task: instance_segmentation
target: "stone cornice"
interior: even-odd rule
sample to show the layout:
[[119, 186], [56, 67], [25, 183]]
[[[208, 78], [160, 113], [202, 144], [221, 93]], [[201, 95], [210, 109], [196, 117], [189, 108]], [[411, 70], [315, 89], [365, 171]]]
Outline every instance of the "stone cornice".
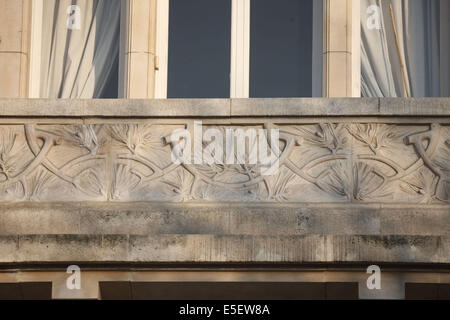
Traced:
[[160, 100], [156, 99], [102, 100], [92, 99], [88, 100], [36, 99], [0, 99], [0, 117], [114, 117], [141, 118], [162, 117], [166, 118], [177, 117], [317, 117], [323, 116], [334, 117], [356, 117], [360, 116], [389, 117], [446, 117], [450, 116], [450, 98], [419, 98], [415, 99], [393, 98], [348, 98], [338, 99], [316, 98], [273, 98], [269, 99], [174, 99]]

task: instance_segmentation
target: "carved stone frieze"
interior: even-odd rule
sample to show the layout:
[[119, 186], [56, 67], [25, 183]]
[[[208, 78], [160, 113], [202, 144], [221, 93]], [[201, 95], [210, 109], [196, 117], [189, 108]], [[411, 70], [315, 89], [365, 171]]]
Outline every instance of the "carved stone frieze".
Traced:
[[259, 164], [175, 164], [171, 158], [173, 145], [165, 139], [175, 130], [190, 128], [192, 120], [173, 122], [158, 121], [133, 123], [127, 122], [88, 124], [6, 124], [0, 125], [0, 201], [32, 201], [51, 202], [74, 201], [234, 201], [275, 202], [303, 202], [450, 203], [450, 126], [443, 124], [331, 123], [303, 123], [297, 120], [289, 124], [275, 122], [243, 124], [236, 123], [209, 125], [223, 132], [228, 128], [238, 129], [261, 128], [279, 130], [279, 169], [274, 175], [262, 175]]

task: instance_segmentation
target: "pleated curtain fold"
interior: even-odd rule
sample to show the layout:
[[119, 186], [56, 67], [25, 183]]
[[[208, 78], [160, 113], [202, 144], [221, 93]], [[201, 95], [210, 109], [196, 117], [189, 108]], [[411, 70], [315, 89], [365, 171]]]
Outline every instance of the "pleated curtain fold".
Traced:
[[[406, 97], [408, 93], [412, 97], [437, 97], [441, 96], [440, 87], [440, 0], [361, 0], [361, 85], [363, 97]], [[371, 14], [378, 14], [374, 11], [366, 12], [370, 6], [377, 6], [380, 10], [379, 28], [372, 24], [366, 22]], [[393, 32], [397, 30], [397, 38]], [[390, 9], [392, 3], [392, 14]], [[404, 68], [400, 67], [404, 63]]]
[[[44, 98], [101, 98], [109, 88], [111, 81], [116, 81], [113, 72], [117, 72], [120, 33], [120, 0], [44, 0], [41, 57], [41, 63], [40, 96]], [[69, 29], [68, 19], [72, 19], [71, 24]], [[76, 7], [76, 11], [69, 9]]]

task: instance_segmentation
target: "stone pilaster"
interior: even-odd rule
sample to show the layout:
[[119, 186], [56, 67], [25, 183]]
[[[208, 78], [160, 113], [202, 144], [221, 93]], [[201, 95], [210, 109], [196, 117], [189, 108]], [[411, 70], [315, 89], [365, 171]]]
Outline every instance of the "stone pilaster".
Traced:
[[358, 15], [352, 13], [359, 13], [359, 1], [349, 0], [324, 0], [324, 75], [323, 92], [325, 97], [346, 97], [359, 96], [359, 85], [360, 69], [358, 68], [359, 50], [359, 22]]
[[31, 16], [31, 0], [18, 0], [14, 1], [6, 0], [0, 0], [0, 97], [6, 98], [12, 98], [27, 97], [28, 72], [29, 58], [29, 31]]
[[120, 52], [124, 52], [123, 63], [121, 67], [124, 76], [123, 87], [119, 89], [121, 97], [128, 98], [154, 98], [155, 74], [155, 50], [156, 28], [156, 0], [130, 0], [123, 2], [122, 8], [125, 12], [122, 25], [126, 25], [125, 31], [123, 32], [121, 42], [125, 48]]

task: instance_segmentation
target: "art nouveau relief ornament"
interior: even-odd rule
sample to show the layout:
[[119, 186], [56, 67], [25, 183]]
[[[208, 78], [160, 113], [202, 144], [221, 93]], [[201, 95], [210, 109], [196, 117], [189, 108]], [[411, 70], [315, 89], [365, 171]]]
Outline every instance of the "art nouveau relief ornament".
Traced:
[[[205, 125], [199, 134], [196, 130], [196, 121], [189, 121], [171, 124], [154, 122], [81, 125], [45, 124], [0, 125], [0, 201], [33, 201], [50, 202], [73, 201], [225, 201], [286, 202], [387, 202], [450, 203], [450, 127], [438, 124], [425, 125], [370, 123], [303, 123], [296, 121], [292, 124], [262, 123]], [[187, 158], [192, 161], [174, 161], [174, 152]], [[173, 137], [176, 132], [184, 134]]]

